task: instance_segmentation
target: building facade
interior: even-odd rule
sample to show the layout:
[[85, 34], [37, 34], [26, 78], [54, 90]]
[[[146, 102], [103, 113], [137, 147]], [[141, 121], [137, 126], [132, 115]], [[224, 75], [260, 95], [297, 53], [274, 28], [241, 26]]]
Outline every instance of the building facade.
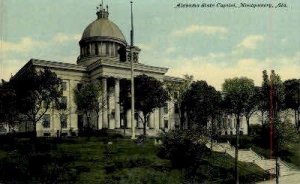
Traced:
[[[109, 11], [101, 6], [97, 12], [97, 19], [88, 25], [84, 31], [81, 40], [79, 41], [80, 51], [76, 64], [50, 61], [44, 60], [32, 59], [22, 68], [18, 72], [14, 77], [19, 77], [25, 74], [27, 69], [32, 68], [37, 70], [41, 70], [46, 67], [57, 74], [58, 78], [62, 79], [63, 95], [62, 100], [66, 105], [64, 112], [56, 110], [53, 108], [49, 109], [37, 125], [37, 136], [46, 136], [69, 135], [76, 134], [86, 126], [86, 117], [78, 112], [74, 99], [74, 89], [78, 88], [86, 83], [100, 82], [102, 87], [102, 95], [98, 105], [102, 107], [100, 112], [92, 117], [92, 127], [96, 129], [115, 129], [130, 134], [131, 128], [131, 110], [124, 112], [120, 102], [120, 90], [123, 80], [130, 80], [131, 76], [131, 62], [133, 62], [134, 70], [134, 76], [136, 76], [144, 74], [155, 78], [160, 81], [177, 81], [183, 79], [171, 77], [165, 75], [169, 68], [144, 65], [139, 60], [139, 53], [141, 50], [137, 47], [128, 44], [122, 32], [116, 24], [109, 20]], [[155, 135], [159, 132], [175, 128], [176, 124], [179, 124], [179, 119], [175, 112], [174, 101], [169, 101], [165, 107], [157, 109], [151, 114], [147, 125], [148, 135]], [[136, 114], [134, 122], [136, 129], [136, 134], [141, 134], [143, 125]], [[22, 127], [23, 131], [28, 130], [28, 127]]]

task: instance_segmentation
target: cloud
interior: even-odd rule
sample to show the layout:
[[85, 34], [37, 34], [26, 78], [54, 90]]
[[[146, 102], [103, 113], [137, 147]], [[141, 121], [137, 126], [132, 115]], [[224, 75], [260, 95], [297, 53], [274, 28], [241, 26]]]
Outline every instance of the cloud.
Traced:
[[223, 35], [227, 33], [228, 32], [227, 28], [219, 26], [214, 26], [202, 25], [198, 25], [194, 24], [189, 26], [184, 29], [173, 31], [172, 34], [174, 36], [179, 37], [196, 33], [202, 33], [206, 35], [212, 35], [219, 34]]
[[[196, 80], [206, 80], [210, 84], [217, 88], [215, 89], [221, 90], [221, 86], [225, 79], [229, 78], [238, 77], [242, 77], [242, 76], [250, 78], [254, 80], [256, 85], [260, 86], [262, 79], [262, 71], [265, 70], [269, 71], [273, 69], [281, 76], [282, 80], [285, 80], [293, 78], [300, 78], [300, 64], [296, 61], [300, 61], [300, 51], [291, 56], [285, 56], [277, 57], [275, 56], [262, 59], [248, 58], [235, 58], [235, 64], [229, 63], [232, 59], [230, 54], [226, 56], [222, 54], [214, 54], [212, 53], [206, 56], [189, 58], [179, 58], [173, 59], [174, 63], [180, 62], [181, 64], [177, 66], [170, 67], [169, 71], [166, 75], [177, 76], [181, 76], [185, 74], [193, 75]], [[220, 63], [219, 59], [225, 62]]]
[[250, 35], [246, 37], [235, 47], [238, 49], [244, 50], [247, 49], [255, 50], [257, 47], [258, 43], [259, 43], [265, 40], [264, 36], [260, 35]]
[[143, 51], [147, 51], [152, 50], [152, 46], [148, 44], [140, 43], [138, 43], [137, 46]]
[[24, 37], [18, 42], [11, 42], [0, 40], [0, 44], [1, 50], [3, 53], [9, 52], [20, 53], [25, 53], [30, 51], [37, 47], [41, 47], [41, 46], [45, 45], [45, 42], [37, 40], [34, 40], [30, 37]]
[[172, 53], [173, 53], [177, 50], [173, 47], [168, 47], [170, 48], [166, 48], [165, 53], [169, 54]]
[[70, 34], [58, 33], [53, 37], [53, 41], [57, 43], [63, 43], [71, 41], [79, 41], [81, 39], [81, 35], [79, 34]]

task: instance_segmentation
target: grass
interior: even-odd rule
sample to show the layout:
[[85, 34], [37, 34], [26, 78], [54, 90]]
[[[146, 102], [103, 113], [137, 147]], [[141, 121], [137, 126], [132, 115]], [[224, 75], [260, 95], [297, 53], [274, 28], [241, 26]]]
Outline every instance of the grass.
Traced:
[[[2, 143], [0, 146], [0, 183], [13, 183], [17, 182], [24, 183], [87, 183], [103, 183], [107, 184], [112, 183], [150, 184], [154, 183], [175, 184], [183, 183], [185, 174], [187, 170], [173, 168], [170, 161], [157, 156], [159, 146], [154, 145], [154, 139], [147, 139], [143, 145], [137, 145], [132, 140], [124, 138], [116, 138], [112, 139], [96, 137], [87, 138], [85, 137], [76, 137], [74, 138], [68, 138], [58, 141], [54, 139], [39, 139], [35, 142], [25, 139], [17, 139], [8, 144]], [[200, 164], [197, 172], [200, 178], [203, 177], [203, 182], [216, 183], [230, 183], [233, 178], [227, 175], [233, 175], [234, 167], [234, 159], [227, 155], [218, 153], [214, 153], [205, 157], [201, 166]], [[239, 163], [241, 180], [245, 180], [251, 178], [251, 181], [262, 180], [266, 177], [266, 173], [256, 166], [251, 164]], [[211, 172], [207, 173], [207, 168], [211, 168]], [[106, 144], [109, 140], [113, 144]]]

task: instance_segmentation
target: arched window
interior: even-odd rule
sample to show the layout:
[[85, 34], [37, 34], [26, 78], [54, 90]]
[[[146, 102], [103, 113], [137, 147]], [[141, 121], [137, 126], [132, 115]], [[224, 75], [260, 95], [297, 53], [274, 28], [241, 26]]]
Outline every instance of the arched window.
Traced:
[[106, 45], [106, 56], [109, 56], [109, 43], [104, 44]]
[[99, 52], [98, 43], [95, 43], [95, 55], [99, 55]]
[[126, 60], [126, 48], [124, 46], [120, 47], [120, 49], [118, 51], [120, 59], [121, 62], [125, 62]]

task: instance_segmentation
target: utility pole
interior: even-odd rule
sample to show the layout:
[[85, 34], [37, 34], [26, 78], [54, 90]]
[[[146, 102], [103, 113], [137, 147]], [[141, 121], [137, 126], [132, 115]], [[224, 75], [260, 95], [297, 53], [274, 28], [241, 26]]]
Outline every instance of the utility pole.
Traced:
[[134, 59], [133, 55], [134, 39], [134, 34], [133, 19], [132, 3], [134, 3], [131, 0], [131, 24], [130, 39], [131, 37], [130, 51], [131, 69], [131, 126], [132, 132], [131, 139], [135, 139], [135, 127], [134, 123], [135, 115], [135, 104], [134, 83]]

